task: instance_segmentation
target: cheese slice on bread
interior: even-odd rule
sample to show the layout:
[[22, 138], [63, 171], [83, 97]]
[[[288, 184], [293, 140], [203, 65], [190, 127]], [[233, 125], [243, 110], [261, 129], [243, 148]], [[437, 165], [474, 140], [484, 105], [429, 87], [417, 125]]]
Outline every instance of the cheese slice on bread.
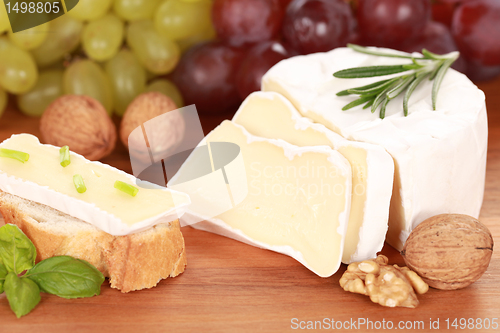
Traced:
[[175, 277], [184, 271], [186, 264], [186, 258], [184, 242], [178, 220], [173, 221], [167, 224], [159, 224], [143, 231], [137, 233], [121, 236], [113, 236], [88, 223], [52, 208], [5, 192], [0, 191], [0, 212], [4, 218], [5, 222], [17, 225], [33, 242], [37, 250], [37, 262], [53, 256], [67, 255], [88, 261], [104, 274], [109, 280], [111, 287], [118, 289], [125, 293], [130, 291], [153, 287], [162, 279], [169, 277]]
[[[139, 181], [133, 176], [108, 165], [95, 161], [90, 161], [78, 154], [70, 152], [70, 164], [65, 167], [61, 166], [59, 148], [51, 145], [40, 144], [37, 137], [27, 134], [18, 134], [0, 143], [0, 149], [9, 149], [29, 154], [29, 160], [23, 163], [17, 160], [5, 157], [0, 157], [0, 190], [46, 205], [85, 221], [110, 234], [119, 236], [141, 231], [160, 223], [167, 223], [181, 217], [190, 202], [188, 195], [149, 183]], [[113, 187], [116, 181], [120, 181], [138, 188], [137, 194], [132, 196]], [[74, 175], [81, 175], [87, 190], [83, 193], [79, 193], [75, 188], [73, 179]]]
[[[0, 144], [0, 211], [6, 223], [15, 224], [31, 239], [37, 250], [37, 261], [54, 256], [67, 255], [88, 261], [110, 279], [110, 286], [125, 292], [153, 287], [162, 279], [175, 276], [183, 272], [186, 265], [184, 240], [180, 230], [179, 220], [190, 201], [188, 195], [137, 180], [134, 176], [99, 162], [92, 162], [75, 153], [70, 153], [70, 163], [65, 168], [60, 164], [59, 147], [40, 144], [36, 137], [28, 134], [14, 135]], [[117, 181], [136, 187], [137, 193], [133, 195], [123, 192], [113, 185]], [[75, 174], [82, 177], [86, 190], [80, 193], [75, 186], [73, 179]], [[16, 154], [24, 156], [21, 160], [14, 158]]]

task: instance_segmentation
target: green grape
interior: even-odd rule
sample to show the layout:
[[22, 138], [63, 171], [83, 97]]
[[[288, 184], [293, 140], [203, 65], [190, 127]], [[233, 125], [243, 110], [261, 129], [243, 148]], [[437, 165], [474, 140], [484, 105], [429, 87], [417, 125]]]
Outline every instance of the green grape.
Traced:
[[106, 14], [106, 15], [87, 24], [83, 30], [82, 39], [83, 48], [89, 57], [97, 61], [105, 61], [110, 59], [116, 55], [123, 41], [124, 35], [124, 24], [118, 17], [112, 14]]
[[87, 95], [97, 100], [102, 104], [109, 114], [111, 114], [113, 109], [113, 99], [109, 80], [100, 66], [91, 60], [81, 60], [73, 63], [65, 70], [63, 77], [63, 90], [64, 94]]
[[41, 116], [45, 110], [52, 102], [63, 94], [62, 84], [63, 76], [63, 70], [48, 70], [40, 73], [38, 81], [32, 89], [28, 92], [17, 96], [17, 101], [19, 109], [25, 114], [31, 116]]
[[6, 108], [8, 100], [8, 96], [5, 90], [1, 87], [0, 88], [0, 116], [2, 115]]
[[131, 101], [145, 90], [146, 82], [146, 72], [132, 52], [128, 50], [121, 50], [115, 57], [107, 62], [105, 66], [105, 70], [111, 85], [116, 113], [121, 116], [123, 115]]
[[63, 15], [52, 21], [49, 24], [50, 33], [48, 38], [37, 48], [31, 51], [38, 66], [41, 67], [46, 67], [56, 63], [63, 59], [65, 55], [75, 50], [80, 42], [80, 37], [83, 27], [83, 23], [66, 15]]
[[166, 74], [172, 71], [178, 63], [180, 56], [180, 51], [178, 45], [170, 39], [162, 36], [156, 31], [152, 22], [148, 20], [142, 20], [140, 21], [132, 22], [129, 26], [127, 32], [127, 42], [142, 64], [146, 69], [155, 74]]
[[0, 85], [7, 91], [16, 94], [20, 94], [29, 91], [35, 84], [38, 77], [38, 71], [35, 63], [30, 53], [19, 48], [11, 42], [5, 37], [0, 37]]
[[211, 9], [212, 5], [209, 0], [202, 0], [195, 2], [188, 2], [181, 0], [167, 0], [161, 4], [155, 14], [154, 20], [157, 31], [166, 37], [173, 40], [179, 40], [191, 37], [201, 33], [211, 25]]
[[212, 40], [216, 39], [216, 32], [212, 24], [209, 27], [199, 34], [190, 37], [182, 40], [178, 41], [178, 44], [182, 53], [184, 53], [195, 45]]
[[72, 17], [81, 21], [91, 21], [99, 18], [103, 16], [107, 13], [110, 8], [112, 4], [112, 0], [80, 0], [74, 8], [67, 12], [67, 16], [68, 15]]
[[159, 92], [171, 98], [174, 102], [178, 108], [183, 107], [184, 103], [183, 98], [179, 90], [175, 84], [169, 80], [165, 79], [158, 79], [151, 82], [146, 88], [145, 92]]
[[0, 2], [0, 34], [1, 34], [7, 31], [11, 30], [10, 24], [6, 10], [5, 6]]
[[147, 81], [153, 80], [154, 79], [158, 77], [158, 75], [151, 72], [147, 70], [146, 71], [146, 77]]
[[6, 50], [12, 43], [6, 38], [2, 36], [0, 36], [0, 51]]
[[121, 18], [128, 21], [134, 21], [144, 19], [152, 19], [154, 13], [158, 6], [162, 0], [114, 0], [114, 12]]
[[14, 33], [10, 30], [8, 34], [10, 40], [16, 45], [20, 48], [24, 50], [31, 50], [41, 45], [47, 38], [49, 30], [49, 24], [45, 23], [19, 32]]

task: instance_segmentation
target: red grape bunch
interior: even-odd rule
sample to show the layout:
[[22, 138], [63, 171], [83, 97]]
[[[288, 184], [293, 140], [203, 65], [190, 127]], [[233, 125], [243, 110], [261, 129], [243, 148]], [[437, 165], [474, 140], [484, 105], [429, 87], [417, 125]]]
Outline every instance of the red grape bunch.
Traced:
[[294, 55], [324, 52], [353, 43], [368, 46], [388, 47], [408, 52], [420, 52], [424, 48], [439, 54], [460, 51], [462, 56], [452, 66], [475, 80], [488, 79], [500, 73], [500, 0], [494, 0], [271, 0], [213, 0], [212, 19], [218, 40], [200, 45], [184, 55], [172, 77], [182, 92], [187, 104], [195, 103], [202, 114], [219, 114], [235, 110], [241, 101], [252, 92], [260, 89], [262, 76], [276, 63]]
[[420, 52], [424, 48], [439, 54], [460, 51], [461, 56], [452, 66], [475, 80], [490, 79], [500, 74], [500, 0], [133, 0], [83, 0], [66, 15], [21, 34], [11, 33], [4, 5], [0, 7], [0, 115], [5, 107], [9, 93], [15, 95], [19, 109], [27, 115], [40, 116], [48, 104], [63, 94], [81, 94], [90, 96], [101, 102], [109, 112], [120, 116], [135, 97], [144, 91], [159, 91], [173, 98], [178, 106], [195, 104], [201, 114], [222, 114], [234, 111], [247, 95], [260, 89], [262, 76], [276, 63], [292, 56], [327, 51], [352, 43], [368, 46], [388, 47], [408, 52]]

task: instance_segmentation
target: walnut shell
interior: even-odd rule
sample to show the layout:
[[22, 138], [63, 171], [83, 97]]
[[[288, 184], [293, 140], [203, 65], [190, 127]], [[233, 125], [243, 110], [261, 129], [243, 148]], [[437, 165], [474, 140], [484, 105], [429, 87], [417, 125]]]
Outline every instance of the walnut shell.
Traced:
[[42, 116], [40, 123], [40, 129], [42, 136], [44, 142], [50, 144], [57, 146], [69, 145], [70, 150], [82, 155], [91, 160], [97, 160], [110, 154], [115, 146], [117, 134], [115, 126], [111, 119], [102, 105], [97, 101], [90, 97], [82, 95], [64, 95], [56, 100], [47, 107]]
[[466, 215], [456, 214], [442, 214], [430, 218], [424, 221], [413, 230], [405, 243], [401, 253], [408, 267], [418, 273], [429, 286], [439, 289], [450, 290], [464, 288], [479, 279], [487, 269], [493, 252], [493, 239], [489, 230], [475, 218]]
[[[120, 127], [120, 138], [124, 145], [129, 148], [130, 154], [143, 162], [150, 162], [150, 157], [148, 152], [135, 149], [135, 147], [141, 147], [141, 145], [133, 142], [139, 140], [144, 141], [143, 133], [139, 132], [134, 132], [135, 135], [129, 136], [133, 131], [148, 121], [163, 114], [178, 109], [172, 99], [159, 92], [148, 92], [140, 95], [133, 100], [129, 105], [123, 116]], [[154, 123], [157, 126], [145, 128], [147, 137], [148, 148], [152, 142], [155, 146], [150, 148], [154, 156], [166, 156], [166, 154], [176, 148], [183, 141], [185, 130], [185, 122], [181, 113], [176, 112], [172, 114], [167, 119], [163, 118]]]

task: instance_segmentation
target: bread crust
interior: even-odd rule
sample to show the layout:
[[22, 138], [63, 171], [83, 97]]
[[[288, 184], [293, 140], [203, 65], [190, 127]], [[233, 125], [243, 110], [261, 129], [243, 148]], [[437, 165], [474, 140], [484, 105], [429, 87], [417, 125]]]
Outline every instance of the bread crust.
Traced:
[[[160, 280], [169, 277], [175, 277], [184, 271], [186, 264], [186, 258], [184, 241], [178, 219], [167, 224], [160, 224], [138, 233], [122, 236], [112, 236], [87, 223], [47, 206], [0, 191], [0, 212], [3, 216], [6, 223], [16, 224], [31, 240], [37, 249], [37, 262], [53, 256], [66, 255], [85, 260], [92, 264], [108, 278], [111, 287], [119, 290], [124, 293], [131, 291], [154, 287]], [[44, 211], [43, 219], [25, 211], [26, 206], [35, 207]], [[70, 232], [63, 227], [65, 223], [75, 225]], [[55, 220], [50, 223], [47, 219]]]

